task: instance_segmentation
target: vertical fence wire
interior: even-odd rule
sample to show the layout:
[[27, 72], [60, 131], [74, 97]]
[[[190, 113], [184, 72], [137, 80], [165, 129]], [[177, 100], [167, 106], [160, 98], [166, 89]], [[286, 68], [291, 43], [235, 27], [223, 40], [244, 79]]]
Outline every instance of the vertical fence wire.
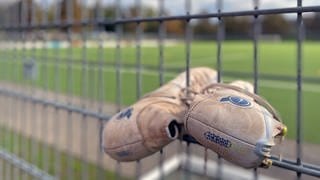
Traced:
[[[74, 76], [73, 78], [74, 74], [73, 72], [74, 68], [72, 63], [74, 51], [73, 50], [73, 27], [74, 19], [74, 0], [70, 0], [68, 1], [64, 1], [65, 5], [65, 10], [64, 8], [65, 16], [65, 22], [69, 25], [66, 30], [67, 32], [67, 36], [69, 47], [67, 50], [68, 57], [67, 60], [67, 82], [66, 80], [67, 94], [69, 95], [67, 105], [72, 105], [73, 101], [72, 97], [74, 92], [73, 88]], [[74, 146], [74, 138], [73, 133], [74, 135], [73, 125], [74, 127], [73, 119], [73, 115], [72, 111], [69, 110], [67, 113], [67, 119], [66, 117], [67, 125], [66, 132], [68, 139], [67, 137], [66, 145], [68, 148], [68, 153], [69, 155], [67, 159], [67, 179], [70, 180], [74, 179], [74, 170], [75, 162], [73, 157], [71, 156], [73, 152]]]
[[[9, 128], [9, 123], [6, 123], [5, 132], [4, 130], [5, 135], [4, 137], [5, 139], [4, 148], [7, 148], [8, 144], [7, 142], [10, 136], [9, 133], [10, 133]], [[9, 63], [9, 58], [8, 58], [10, 54], [8, 53], [10, 52], [9, 49], [5, 48], [3, 52], [3, 56], [5, 60], [7, 67], [9, 67], [10, 61]], [[10, 165], [9, 164], [4, 162], [3, 173], [4, 173], [3, 176], [4, 179], [8, 179], [8, 174]], [[10, 25], [9, 22], [9, 10], [7, 10], [4, 16], [5, 24], [4, 22], [4, 27], [8, 27]], [[9, 68], [6, 68], [4, 69], [5, 79], [9, 81], [10, 76]], [[7, 42], [9, 42], [8, 31], [6, 31], [5, 34], [4, 40]], [[8, 107], [5, 110], [5, 114], [7, 118], [10, 117]], [[9, 102], [9, 97], [5, 97], [4, 99], [4, 103], [5, 102], [9, 105], [8, 100]], [[9, 119], [6, 119], [6, 121], [9, 121]]]
[[[39, 126], [40, 128], [38, 121], [36, 124], [35, 122], [34, 128], [35, 130], [34, 135], [32, 139], [32, 162], [33, 164], [37, 164], [38, 162], [38, 157], [37, 157], [39, 153], [38, 143], [36, 139], [36, 138], [38, 134]], [[38, 25], [38, 23], [36, 17], [36, 10], [35, 6], [34, 1], [32, 1], [31, 6], [31, 25], [29, 26]], [[36, 45], [37, 41], [36, 34], [33, 34], [33, 40], [32, 55], [35, 60], [37, 57], [37, 53], [38, 51]], [[36, 113], [37, 111], [37, 107], [36, 103], [32, 103], [32, 110], [30, 119], [37, 119]], [[32, 89], [32, 93], [31, 96], [35, 96], [35, 92], [33, 90], [35, 87], [33, 86], [36, 86], [36, 82], [32, 81], [31, 83]], [[40, 71], [41, 65], [39, 61], [39, 71]], [[40, 75], [41, 72], [39, 72]], [[40, 79], [40, 76], [39, 77]]]
[[[104, 45], [104, 40], [103, 35], [105, 35], [104, 33], [104, 29], [103, 27], [99, 27], [98, 31], [99, 35], [98, 43], [99, 43], [98, 47], [97, 56], [99, 65], [98, 68], [98, 79], [97, 92], [98, 110], [97, 108], [98, 113], [102, 114], [104, 112], [103, 110], [103, 106], [105, 99], [106, 88], [105, 85], [108, 84], [104, 81], [106, 80], [104, 72], [105, 67], [104, 64], [105, 60]], [[104, 178], [103, 167], [103, 155], [104, 155], [101, 147], [102, 141], [103, 120], [99, 119], [98, 125], [99, 135], [99, 141], [97, 151], [98, 149], [97, 156], [97, 162], [99, 167], [97, 174], [97, 179], [102, 179]], [[104, 15], [104, 10], [102, 6], [102, 0], [98, 0], [96, 3], [96, 10], [97, 12], [95, 20], [97, 23], [105, 20]]]
[[[116, 73], [116, 97], [117, 111], [118, 113], [121, 109], [122, 97], [122, 83], [121, 68], [122, 64], [121, 47], [121, 43], [123, 32], [122, 24], [117, 24], [115, 25], [116, 33], [116, 46], [115, 53]], [[115, 0], [116, 7], [115, 18], [117, 20], [121, 20], [122, 18], [122, 13], [121, 4], [122, 6], [121, 0]], [[119, 162], [117, 162], [116, 168], [115, 173], [116, 171], [116, 178], [120, 178], [121, 172], [121, 163]]]
[[[1, 130], [1, 135], [4, 141], [0, 142], [0, 149], [2, 149], [6, 147], [6, 143], [5, 145], [7, 135], [6, 134], [6, 128], [7, 130], [6, 123], [6, 119], [2, 120], [0, 120], [1, 122], [0, 126]], [[5, 175], [5, 168], [6, 164], [4, 160], [2, 159], [0, 159], [0, 178], [4, 179]], [[1, 63], [6, 65], [5, 54], [5, 48], [1, 48], [0, 51], [0, 57], [1, 57], [0, 61]], [[0, 73], [1, 79], [2, 80], [6, 80], [6, 74], [4, 69], [1, 69]], [[8, 117], [6, 115], [6, 110], [4, 107], [0, 112], [2, 113], [4, 117]], [[3, 104], [5, 103], [5, 98], [3, 97], [0, 98], [0, 103]], [[3, 28], [5, 27], [5, 23], [1, 24], [0, 23], [0, 27]], [[0, 40], [5, 41], [5, 38], [3, 37], [0, 38], [2, 39]], [[2, 33], [5, 34], [5, 32]], [[4, 36], [3, 34], [2, 36]], [[5, 20], [5, 17], [4, 18]]]
[[[190, 22], [191, 19], [187, 19], [185, 23], [186, 23], [185, 28], [185, 52], [186, 64], [185, 68], [186, 72], [186, 81], [187, 93], [187, 97], [189, 96], [188, 87], [189, 89], [190, 83], [190, 74], [191, 54], [191, 44], [192, 28]], [[185, 0], [185, 7], [186, 15], [190, 15], [191, 13], [191, 0]]]
[[[12, 116], [11, 123], [11, 133], [12, 137], [11, 141], [12, 147], [12, 152], [16, 154], [18, 154], [19, 145], [18, 142], [18, 138], [19, 138], [16, 132], [18, 132], [17, 128], [19, 127], [18, 119], [19, 117], [19, 105], [18, 103], [19, 101], [15, 99], [11, 99], [11, 112]], [[15, 47], [13, 51], [12, 61], [13, 65], [12, 68], [13, 78], [14, 82], [18, 83], [19, 81], [19, 73], [18, 69], [19, 63], [19, 50], [17, 46], [19, 42], [19, 36], [21, 36], [21, 32], [13, 32], [11, 37], [15, 40], [14, 41]], [[19, 8], [13, 10], [13, 17], [12, 21], [14, 22], [13, 26], [18, 27], [20, 26], [19, 22]], [[14, 179], [18, 179], [20, 174], [20, 173], [19, 169], [12, 166], [11, 172], [12, 174], [12, 178]], [[16, 22], [14, 21], [17, 20]]]
[[[86, 109], [87, 107], [87, 103], [90, 97], [88, 95], [89, 82], [88, 81], [88, 73], [87, 49], [88, 51], [87, 42], [87, 27], [82, 27], [81, 31], [81, 35], [82, 49], [81, 48], [82, 55], [82, 59], [81, 82], [82, 86], [81, 87], [82, 109]], [[87, 146], [88, 142], [88, 125], [87, 121], [88, 119], [87, 117], [84, 113], [81, 118], [80, 133], [80, 141], [79, 141], [81, 152], [80, 152], [83, 163], [81, 163], [81, 169], [80, 167], [81, 175], [81, 179], [87, 180], [89, 178], [88, 175], [88, 168], [87, 163], [85, 163], [87, 160], [87, 154], [88, 150]], [[81, 11], [81, 16], [80, 21], [88, 21], [89, 19], [87, 10], [83, 9]], [[88, 1], [86, 0], [82, 2], [85, 4], [83, 5], [87, 5]], [[81, 8], [77, 6], [76, 8]]]
[[[158, 61], [159, 79], [159, 86], [162, 86], [164, 82], [164, 45], [164, 40], [166, 32], [165, 33], [166, 29], [164, 21], [159, 21], [158, 38], [158, 44], [159, 54]], [[165, 3], [164, 5], [165, 0], [158, 0], [158, 6], [159, 12], [158, 16], [161, 17], [163, 17], [165, 12], [164, 13]]]
[[[260, 25], [260, 19], [258, 15], [255, 15], [253, 21], [253, 64], [254, 88], [254, 93], [258, 94], [259, 92], [259, 56], [258, 58], [259, 54], [258, 47], [259, 49], [259, 43]], [[258, 10], [259, 8], [259, 0], [253, 0], [253, 5], [255, 10]], [[258, 179], [258, 169], [256, 168], [254, 168], [253, 173], [254, 179]]]
[[[159, 75], [158, 73], [159, 79], [159, 86], [162, 86], [164, 83], [164, 47], [165, 29], [165, 24], [163, 21], [159, 21], [159, 27], [157, 36], [159, 53], [158, 56], [158, 69]], [[164, 155], [163, 148], [161, 148], [159, 152], [159, 161], [160, 175], [159, 179], [163, 180], [164, 178], [163, 166], [164, 158], [165, 158]], [[164, 0], [158, 0], [158, 16], [160, 17], [164, 16]]]
[[[14, 124], [14, 128], [15, 128], [14, 132], [16, 137], [16, 139], [14, 143], [16, 144], [16, 155], [21, 157], [21, 137], [19, 132], [22, 126], [22, 123], [21, 118], [23, 106], [23, 102], [18, 100], [14, 100], [16, 101], [16, 109], [15, 107], [16, 114], [16, 118]], [[22, 55], [23, 50], [21, 50], [24, 48], [20, 46], [18, 49], [16, 56], [16, 64], [15, 68], [17, 69], [17, 81], [18, 83], [22, 82], [23, 84], [23, 80], [22, 77], [20, 73], [21, 72], [19, 67], [22, 65], [22, 59], [23, 53]], [[21, 14], [23, 10], [23, 4], [21, 1], [20, 7], [17, 13], [17, 17], [19, 21], [16, 25], [17, 25], [18, 28], [21, 27], [22, 23], [23, 23], [23, 19], [21, 18]], [[21, 179], [23, 173], [21, 169], [17, 168], [15, 168], [15, 172], [14, 172], [17, 178]], [[23, 31], [19, 31], [16, 35], [17, 39], [17, 42], [23, 42]]]
[[[135, 38], [136, 44], [136, 48], [135, 53], [136, 51], [136, 99], [138, 99], [141, 97], [142, 91], [142, 80], [141, 69], [142, 71], [141, 62], [141, 40], [143, 31], [141, 22], [137, 22], [136, 27], [136, 35], [135, 33], [136, 39]], [[136, 18], [141, 18], [142, 13], [141, 0], [135, 0], [136, 16]]]
[[[192, 28], [190, 22], [191, 19], [187, 19], [185, 23], [185, 58], [186, 62], [185, 66], [186, 76], [186, 96], [188, 99], [191, 95], [189, 91], [190, 83], [190, 76], [191, 52], [191, 48]], [[185, 149], [186, 155], [186, 169], [184, 177], [184, 179], [190, 179], [190, 173], [191, 169], [190, 162], [190, 158], [191, 152], [190, 148], [190, 144], [188, 141]], [[185, 7], [186, 15], [190, 15], [191, 13], [192, 1], [190, 0], [185, 0]]]
[[[12, 141], [11, 139], [12, 146], [12, 150], [14, 154], [18, 154], [19, 148], [20, 148], [19, 145], [18, 140], [19, 142], [19, 137], [17, 133], [15, 132], [18, 132], [18, 127], [20, 126], [19, 119], [20, 110], [19, 107], [19, 101], [16, 99], [12, 99], [12, 107], [11, 111], [12, 115], [11, 123], [11, 127]], [[16, 48], [16, 52], [12, 59], [14, 63], [13, 70], [14, 68], [15, 76], [15, 81], [18, 82], [19, 78], [18, 73], [18, 69], [17, 67], [19, 62], [18, 51]], [[20, 173], [19, 169], [13, 166], [12, 167], [12, 171], [11, 171], [13, 179], [18, 179], [20, 175]], [[18, 37], [14, 40], [17, 42], [18, 41]], [[19, 34], [14, 34], [17, 36], [19, 36]]]
[[[260, 19], [258, 15], [255, 15], [253, 21], [253, 59], [253, 63], [254, 81], [254, 91], [257, 95], [259, 92], [259, 71], [259, 50], [258, 52], [259, 44], [260, 24]], [[253, 0], [254, 8], [256, 10], [258, 10], [260, 1], [258, 0]]]
[[[35, 130], [32, 136], [31, 143], [31, 162], [34, 164], [38, 164], [38, 157], [39, 151], [37, 139], [38, 130], [40, 129], [39, 121], [36, 121], [36, 123], [31, 122], [33, 119], [37, 119], [37, 115], [36, 114], [37, 110], [37, 106], [35, 102], [32, 102], [31, 107], [30, 118], [30, 126], [34, 126], [31, 128]], [[39, 67], [39, 75], [41, 74], [40, 70], [41, 66], [40, 65], [40, 61], [38, 61], [37, 53], [38, 51], [36, 45], [37, 43], [36, 32], [33, 32], [32, 35], [31, 46], [32, 44], [31, 51], [31, 57], [39, 64], [38, 69]], [[31, 14], [30, 22], [29, 26], [33, 26], [38, 25], [38, 23], [36, 17], [36, 6], [34, 2], [35, 1], [31, 1], [30, 5], [29, 3]], [[30, 91], [31, 91], [30, 95], [31, 97], [35, 97], [36, 95], [34, 90], [36, 89], [36, 80], [30, 82]], [[40, 79], [40, 75], [38, 78]]]
[[[222, 62], [222, 43], [224, 39], [225, 31], [224, 23], [222, 18], [220, 15], [218, 18], [218, 22], [217, 39], [217, 78], [217, 82], [223, 82], [222, 77], [223, 73]], [[218, 154], [217, 163], [217, 168], [216, 177], [219, 179], [223, 178], [222, 177], [222, 173], [223, 163], [222, 159]], [[217, 0], [217, 9], [218, 13], [221, 13], [223, 8], [223, 0]]]
[[[123, 34], [123, 29], [122, 24], [116, 24], [116, 52], [115, 56], [116, 70], [116, 89], [117, 95], [116, 99], [117, 107], [117, 111], [121, 111], [122, 96], [121, 91], [122, 93], [122, 82], [121, 69], [122, 63], [121, 46], [121, 42]], [[122, 6], [121, 0], [116, 0], [116, 12], [115, 16], [116, 20], [121, 20], [122, 18], [122, 10], [121, 6]]]
[[[300, 167], [302, 163], [302, 111], [302, 65], [303, 67], [302, 60], [302, 53], [303, 33], [304, 35], [303, 28], [303, 24], [302, 13], [297, 13], [297, 19], [296, 23], [297, 37], [296, 44], [297, 42], [297, 70], [296, 74], [297, 86], [297, 99], [296, 120], [296, 134], [297, 132], [296, 143], [297, 163]], [[297, 7], [302, 7], [302, 0], [297, 0]], [[297, 179], [301, 179], [301, 173], [297, 171]]]
[[[6, 142], [8, 138], [8, 126], [7, 122], [4, 122], [4, 123], [3, 127], [1, 127], [3, 130], [3, 137], [4, 141], [2, 145], [1, 143], [1, 148], [7, 148], [7, 144]], [[5, 47], [4, 47], [1, 52], [1, 63], [5, 64], [6, 67], [7, 67], [8, 63], [8, 49]], [[4, 180], [6, 178], [7, 172], [8, 163], [5, 162], [5, 160], [1, 159], [1, 171], [0, 178], [1, 176]], [[1, 69], [1, 75], [5, 81], [9, 81], [8, 80], [7, 74], [8, 76], [7, 69], [9, 68], [2, 68]], [[3, 16], [4, 22], [4, 23], [0, 25], [2, 27], [6, 27], [7, 25], [7, 13], [5, 13], [4, 18]], [[6, 31], [2, 33], [4, 34], [1, 40], [8, 43], [8, 41], [6, 37], [7, 36], [7, 32]], [[3, 108], [2, 111], [4, 115], [4, 117], [8, 117], [8, 113], [7, 108]], [[8, 97], [5, 97], [1, 98], [1, 103], [7, 103], [7, 101]], [[5, 121], [9, 121], [6, 119], [5, 119]], [[4, 11], [6, 12], [8, 11]]]
[[[8, 113], [10, 118], [8, 124], [8, 130], [9, 128], [8, 134], [9, 138], [8, 139], [9, 143], [9, 147], [12, 152], [13, 150], [12, 144], [13, 135], [12, 131], [13, 117], [12, 109], [14, 108], [13, 100], [9, 98], [7, 99], [9, 99], [8, 106], [9, 106]], [[14, 57], [13, 59], [14, 55], [13, 51], [15, 51], [15, 47], [13, 47], [13, 49], [8, 53], [9, 69], [9, 75], [12, 81], [15, 81], [14, 70], [15, 69], [12, 69], [14, 62], [13, 63]], [[9, 163], [7, 167], [6, 177], [8, 178], [12, 178], [12, 167]], [[12, 23], [11, 19], [13, 18], [11, 13], [11, 15], [8, 15], [8, 23], [10, 27], [12, 24]], [[8, 32], [8, 35], [11, 42], [14, 43], [15, 39], [11, 39], [12, 37], [12, 33]]]
[[[0, 119], [1, 124], [0, 125], [0, 131], [1, 129], [0, 135], [1, 135], [3, 139], [0, 143], [0, 149], [6, 148], [5, 147], [6, 134], [6, 130], [5, 119], [1, 120]], [[6, 164], [4, 160], [2, 159], [0, 159], [0, 178], [4, 179], [5, 171], [5, 164]], [[3, 50], [5, 49], [0, 49], [0, 62], [4, 64], [5, 64], [4, 55]], [[2, 70], [1, 68], [0, 73], [1, 80], [5, 80], [5, 76], [3, 68]], [[0, 111], [1, 114], [5, 117], [6, 117], [5, 114], [6, 112], [5, 108], [2, 108]], [[1, 97], [0, 99], [0, 103], [3, 104], [4, 104], [4, 97]], [[4, 27], [4, 23], [0, 25], [0, 28]], [[4, 41], [4, 37], [1, 37], [1, 40]]]
[[[222, 82], [222, 70], [223, 72], [222, 65], [222, 43], [224, 36], [224, 30], [225, 32], [224, 24], [223, 20], [221, 16], [219, 16], [218, 19], [217, 36], [217, 61], [217, 80], [218, 82]], [[217, 12], [220, 13], [222, 12], [223, 4], [223, 0], [216, 0], [216, 2]]]
[[[20, 154], [19, 149], [20, 151], [19, 137], [18, 133], [15, 133], [20, 131], [18, 130], [21, 125], [20, 121], [21, 105], [20, 107], [21, 103], [19, 100], [13, 99], [15, 109], [12, 110], [13, 114], [14, 112], [13, 124], [12, 129], [14, 134], [13, 139], [14, 149], [13, 147], [13, 152], [18, 155]], [[16, 50], [16, 52], [14, 56], [14, 63], [15, 75], [16, 77], [15, 78], [16, 82], [19, 82], [21, 80], [19, 75], [19, 67], [20, 59], [21, 55], [19, 49], [21, 47], [17, 47]], [[19, 178], [21, 174], [21, 170], [13, 166], [13, 178]], [[17, 44], [22, 36], [22, 33], [20, 32], [16, 32], [15, 35], [15, 42], [16, 40]], [[19, 11], [18, 9], [16, 16], [14, 17], [19, 19]], [[18, 27], [20, 26], [20, 23], [16, 23], [15, 26]]]
[[[61, 48], [59, 47], [55, 47], [54, 54], [55, 54], [54, 71], [54, 86], [55, 96], [54, 100], [57, 102], [59, 101], [59, 97], [58, 95], [60, 92], [61, 88], [60, 84], [61, 84], [60, 74], [61, 54], [60, 55]], [[56, 145], [54, 146], [59, 147], [60, 143], [62, 140], [61, 131], [59, 130], [63, 127], [61, 127], [61, 120], [60, 111], [57, 107], [54, 110], [54, 117], [52, 117], [56, 120], [54, 123], [54, 136], [56, 140]], [[61, 168], [60, 169], [61, 163], [61, 157], [60, 155], [59, 148], [54, 148], [55, 151], [53, 156], [54, 164], [54, 173], [55, 177], [60, 178], [60, 174]], [[61, 5], [59, 2], [55, 4], [54, 14], [54, 18], [52, 23], [57, 24], [61, 24]], [[56, 33], [58, 37], [59, 31], [59, 30], [55, 30], [57, 31]]]
[[[141, 65], [141, 45], [142, 31], [142, 26], [140, 22], [139, 21], [136, 25], [136, 32], [135, 36], [136, 50], [135, 48], [136, 56], [136, 99], [138, 99], [141, 97], [142, 91], [142, 84]], [[141, 6], [141, 0], [135, 0], [136, 16], [136, 18], [141, 18], [142, 9]], [[139, 178], [141, 174], [141, 164], [140, 160], [137, 160], [136, 163], [136, 179], [140, 179]]]
[[[7, 132], [7, 136], [8, 146], [7, 148], [12, 151], [12, 148], [9, 146], [13, 143], [11, 141], [12, 137], [11, 130], [12, 132], [11, 126], [12, 118], [12, 114], [10, 109], [13, 109], [12, 104], [12, 99], [9, 97], [7, 98], [8, 102], [7, 102], [9, 107], [7, 111], [8, 111], [8, 119], [9, 123], [8, 121]], [[12, 175], [11, 170], [11, 164], [7, 163], [6, 172], [6, 173], [5, 179], [9, 179], [13, 178], [10, 176]], [[9, 61], [12, 61], [11, 56], [13, 56], [9, 53], [8, 52], [8, 57], [7, 57]], [[10, 72], [11, 68], [8, 68]], [[10, 66], [11, 64], [13, 62], [10, 62]], [[12, 73], [8, 73], [10, 74]]]
[[[49, 155], [49, 149], [48, 144], [45, 143], [48, 142], [48, 117], [49, 119], [48, 112], [48, 106], [43, 104], [41, 112], [41, 125], [42, 123], [41, 130], [41, 135], [38, 137], [44, 137], [44, 142], [39, 141], [41, 145], [41, 151], [40, 151], [42, 159], [41, 166], [39, 166], [47, 172], [49, 171], [48, 157]], [[42, 71], [41, 73], [44, 92], [43, 97], [42, 95], [43, 100], [48, 98], [49, 80], [49, 74], [48, 55], [48, 51], [47, 42], [48, 44], [47, 36], [47, 32], [43, 31], [41, 35], [43, 36], [42, 39], [42, 51], [40, 57], [42, 57]], [[42, 15], [42, 19], [41, 25], [45, 26], [48, 25], [48, 5], [46, 0], [42, 1], [42, 5], [44, 8]]]
[[[21, 7], [20, 18], [21, 22], [20, 25], [23, 26], [27, 26], [28, 14], [28, 4], [25, 2], [21, 1]], [[21, 52], [21, 68], [20, 72], [23, 68], [24, 64], [24, 62], [29, 61], [26, 59], [29, 59], [27, 54], [26, 53], [27, 49], [26, 44], [26, 32], [24, 31], [22, 31], [22, 42], [23, 46]], [[20, 131], [25, 128], [27, 127], [27, 122], [25, 118], [24, 117], [26, 116], [27, 112], [28, 102], [24, 101], [22, 101], [21, 104], [21, 109], [20, 118], [21, 124]], [[23, 138], [27, 132], [23, 133], [21, 133], [19, 137], [19, 143], [21, 144], [20, 153], [23, 158], [23, 159], [27, 159], [28, 149], [27, 142], [24, 140], [22, 140], [22, 136]], [[21, 177], [21, 179], [27, 179], [26, 173], [23, 173]], [[25, 78], [23, 73], [22, 75], [23, 83], [25, 83], [24, 80], [26, 80], [26, 76]]]

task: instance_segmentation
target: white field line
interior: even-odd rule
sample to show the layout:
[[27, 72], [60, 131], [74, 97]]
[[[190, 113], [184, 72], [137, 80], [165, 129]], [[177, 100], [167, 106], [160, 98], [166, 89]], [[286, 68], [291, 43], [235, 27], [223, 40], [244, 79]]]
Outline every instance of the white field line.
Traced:
[[[279, 89], [291, 90], [295, 91], [297, 89], [296, 87], [296, 83], [292, 82], [272, 80], [260, 80], [260, 84], [258, 84], [262, 87], [272, 88]], [[317, 84], [303, 83], [303, 92], [307, 92], [320, 93], [320, 84]], [[144, 75], [153, 76], [158, 76], [159, 74], [158, 72], [151, 70], [147, 70], [142, 68], [140, 72]], [[128, 69], [120, 69], [121, 73], [135, 74], [137, 73], [135, 68], [132, 68]], [[103, 69], [104, 72], [114, 72], [117, 70], [113, 67], [108, 67]], [[164, 75], [167, 76], [174, 76], [177, 74], [175, 73], [169, 72], [165, 72]], [[79, 69], [80, 71], [82, 70], [82, 66], [80, 65], [73, 65], [72, 68]], [[59, 66], [63, 68], [67, 68], [67, 66]], [[96, 67], [94, 69], [96, 70], [100, 67]], [[229, 80], [229, 77], [224, 79]], [[50, 66], [54, 66], [56, 65], [52, 65]]]
[[[297, 90], [297, 86], [296, 83], [292, 82], [281, 81], [267, 80], [261, 80], [260, 82], [260, 86], [270, 88], [284, 89], [289, 90], [293, 90], [293, 91]], [[320, 84], [316, 84], [304, 83], [302, 86], [302, 90], [303, 92], [307, 92], [320, 93]]]
[[[159, 74], [159, 72], [153, 70], [149, 70], [147, 69], [141, 68], [141, 72], [143, 75], [158, 76]], [[135, 67], [130, 68], [120, 69], [121, 72], [124, 73], [132, 74], [136, 74], [137, 72]], [[103, 70], [105, 72], [114, 72], [115, 74], [116, 70], [115, 67], [109, 66], [111, 67], [104, 67]], [[81, 72], [83, 68], [81, 65], [72, 65], [72, 67], [71, 68], [80, 70]], [[164, 75], [169, 76], [175, 76], [177, 73], [168, 72], [164, 72]], [[90, 71], [91, 70], [93, 69], [97, 71], [99, 69], [98, 65], [97, 67], [90, 67]], [[67, 69], [68, 67], [64, 65], [60, 65], [60, 68], [64, 68]], [[47, 64], [53, 67], [55, 67], [55, 65], [53, 64]], [[88, 66], [86, 69], [88, 70]]]
[[[72, 44], [72, 45], [67, 41], [45, 41], [47, 42], [39, 41], [29, 41], [25, 42], [15, 41], [1, 41], [0, 44], [0, 48], [5, 49], [19, 49], [17, 50], [26, 49], [34, 49], [32, 48], [41, 49], [63, 49], [70, 48], [71, 46], [76, 48], [80, 48], [84, 46], [84, 42], [79, 41], [77, 44]], [[140, 47], [153, 48], [157, 48], [158, 44], [157, 40], [148, 39], [146, 40], [142, 40], [140, 45], [142, 46]], [[119, 43], [121, 43], [121, 47], [130, 48], [135, 48], [137, 43], [133, 40], [124, 40]], [[98, 48], [100, 45], [99, 41], [95, 40], [89, 40], [85, 42], [86, 47], [91, 48]], [[112, 48], [116, 47], [116, 43], [115, 41], [111, 41], [107, 39], [104, 39], [102, 46], [105, 48]], [[170, 47], [178, 45], [180, 41], [178, 40], [166, 40], [165, 47]]]
[[[228, 62], [233, 62], [237, 61], [240, 62], [245, 60], [239, 59], [236, 58], [239, 57], [240, 52], [239, 54], [233, 55], [224, 55], [228, 57], [223, 57], [226, 59], [223, 61]], [[197, 58], [196, 61], [201, 62], [214, 62], [216, 61], [216, 57], [214, 56], [211, 56], [207, 57]], [[167, 65], [174, 66], [181, 65], [181, 62], [176, 62], [166, 61]]]

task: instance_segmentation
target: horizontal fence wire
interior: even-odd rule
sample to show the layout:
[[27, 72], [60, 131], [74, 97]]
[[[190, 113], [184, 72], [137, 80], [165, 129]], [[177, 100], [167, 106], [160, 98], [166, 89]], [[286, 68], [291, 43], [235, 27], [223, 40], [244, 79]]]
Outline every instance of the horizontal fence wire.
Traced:
[[0, 148], [0, 158], [6, 161], [10, 164], [21, 170], [30, 175], [36, 178], [38, 178], [44, 180], [56, 180], [56, 178], [48, 174], [47, 172], [40, 169], [34, 165], [22, 159], [6, 150]]
[[85, 108], [77, 106], [74, 106], [70, 104], [66, 103], [60, 103], [54, 100], [50, 100], [39, 97], [34, 97], [24, 93], [19, 92], [15, 92], [11, 90], [0, 88], [0, 94], [6, 96], [19, 99], [23, 101], [27, 101], [35, 104], [39, 104], [45, 106], [50, 106], [55, 108], [58, 109], [64, 110], [69, 112], [81, 114], [81, 115], [90, 117], [102, 120], [109, 120], [110, 118], [110, 116]]
[[256, 16], [278, 14], [286, 14], [316, 12], [320, 12], [320, 6], [308, 6], [310, 7], [305, 6], [305, 7], [280, 8], [270, 9], [263, 9], [240, 11], [225, 12], [213, 13], [201, 14], [179, 15], [173, 16], [151, 17], [134, 18], [118, 19], [117, 20], [111, 19], [107, 19], [103, 21], [97, 20], [83, 20], [71, 22], [52, 23], [43, 25], [45, 24], [32, 25], [34, 24], [14, 26], [6, 25], [0, 27], [0, 30], [20, 31], [38, 29], [50, 29], [69, 28], [75, 26], [87, 26], [92, 25], [101, 26], [112, 25], [133, 23], [154, 22], [181, 20], [185, 21], [193, 19], [197, 19], [218, 18], [227, 17], [250, 16]]
[[306, 163], [296, 164], [298, 163], [291, 160], [285, 159], [283, 159], [279, 160], [279, 158], [272, 156], [271, 158], [273, 161], [273, 165], [279, 167], [283, 168], [300, 173], [309, 175], [311, 176], [320, 177], [320, 168], [319, 166], [311, 165]]

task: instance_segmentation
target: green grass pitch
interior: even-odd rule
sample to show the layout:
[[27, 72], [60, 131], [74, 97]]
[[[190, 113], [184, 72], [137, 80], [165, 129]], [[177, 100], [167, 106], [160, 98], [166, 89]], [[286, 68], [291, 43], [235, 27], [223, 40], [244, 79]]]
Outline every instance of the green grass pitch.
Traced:
[[[92, 48], [85, 51], [82, 49], [74, 48], [71, 53], [69, 49], [60, 49], [57, 51], [53, 49], [30, 51], [32, 50], [12, 50], [2, 51], [0, 57], [0, 65], [1, 79], [30, 84], [30, 81], [23, 78], [22, 71], [22, 61], [31, 58], [36, 59], [38, 63], [38, 77], [33, 83], [37, 86], [43, 88], [47, 86], [50, 90], [57, 90], [63, 93], [68, 92], [68, 77], [72, 77], [71, 93], [97, 99], [98, 91], [101, 87], [99, 79], [99, 66], [83, 69], [82, 70], [81, 63], [73, 65], [71, 69], [68, 69], [68, 62], [63, 58], [70, 58], [81, 61], [84, 54], [88, 61], [101, 61], [99, 49]], [[108, 102], [117, 102], [117, 93], [121, 93], [121, 102], [126, 105], [133, 103], [136, 99], [136, 73], [134, 68], [136, 64], [136, 51], [135, 47], [123, 47], [121, 50], [121, 82], [122, 92], [117, 92], [116, 88], [117, 84], [115, 66], [116, 52], [114, 48], [105, 48], [102, 53], [104, 62], [111, 63], [103, 69], [103, 78], [104, 100]], [[288, 137], [292, 139], [296, 137], [296, 86], [294, 81], [291, 82], [261, 79], [259, 87], [260, 94], [268, 100], [280, 113], [289, 130]], [[278, 75], [296, 76], [296, 53], [297, 48], [294, 41], [286, 41], [282, 42], [261, 42], [259, 45], [259, 67], [260, 73]], [[320, 128], [318, 104], [320, 101], [320, 85], [313, 83], [303, 83], [303, 137], [305, 141], [312, 143], [320, 143], [320, 136], [317, 130]], [[253, 73], [253, 44], [249, 41], [227, 41], [222, 44], [222, 65], [223, 71]], [[193, 42], [191, 45], [191, 64], [193, 67], [202, 66], [216, 67], [217, 47], [216, 42]], [[320, 78], [320, 43], [314, 42], [305, 42], [303, 46], [303, 77]], [[175, 45], [165, 47], [164, 52], [164, 65], [165, 69], [174, 68], [184, 69], [185, 65], [186, 53], [186, 48], [183, 42]], [[141, 75], [142, 81], [142, 92], [145, 93], [151, 91], [159, 86], [159, 73], [155, 70], [151, 71], [144, 68]], [[159, 59], [159, 49], [156, 47], [143, 47], [141, 50], [141, 58], [142, 66], [152, 66], [158, 69]], [[178, 73], [165, 71], [164, 77], [167, 82]], [[237, 79], [242, 79], [242, 77], [230, 77], [224, 76], [223, 79], [226, 82]], [[55, 63], [58, 58], [59, 64]], [[252, 82], [253, 78], [247, 79]]]

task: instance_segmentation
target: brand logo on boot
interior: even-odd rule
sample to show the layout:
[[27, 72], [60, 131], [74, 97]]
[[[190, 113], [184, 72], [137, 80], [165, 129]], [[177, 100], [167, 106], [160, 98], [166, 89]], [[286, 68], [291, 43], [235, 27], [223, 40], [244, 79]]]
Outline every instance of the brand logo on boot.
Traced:
[[206, 139], [210, 141], [226, 148], [230, 148], [232, 145], [232, 144], [229, 140], [219, 136], [220, 135], [217, 135], [211, 132], [208, 131], [203, 134]]
[[224, 103], [227, 102], [225, 103], [230, 103], [237, 106], [242, 107], [250, 107], [252, 105], [251, 102], [243, 98], [236, 96], [227, 96], [229, 97], [224, 97], [220, 99], [220, 102]]
[[126, 117], [128, 119], [131, 117], [133, 109], [131, 106], [130, 108], [128, 108], [124, 110], [121, 112], [120, 113], [117, 117], [117, 119], [122, 119]]

